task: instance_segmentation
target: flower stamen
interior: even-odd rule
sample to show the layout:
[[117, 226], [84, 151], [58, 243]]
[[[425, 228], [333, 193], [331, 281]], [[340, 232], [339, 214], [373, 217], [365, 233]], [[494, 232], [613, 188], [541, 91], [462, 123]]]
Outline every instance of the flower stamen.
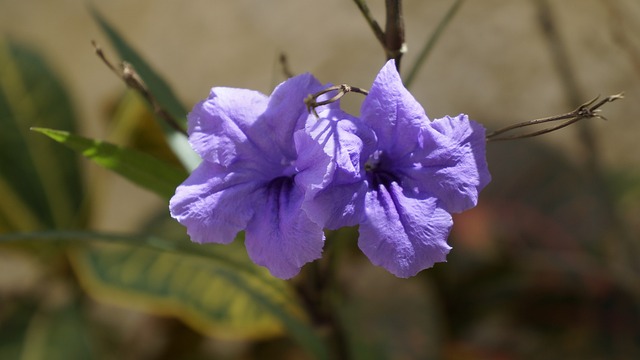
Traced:
[[371, 172], [373, 171], [379, 166], [380, 162], [380, 157], [382, 152], [380, 150], [376, 150], [369, 158], [366, 162], [364, 166], [366, 172]]

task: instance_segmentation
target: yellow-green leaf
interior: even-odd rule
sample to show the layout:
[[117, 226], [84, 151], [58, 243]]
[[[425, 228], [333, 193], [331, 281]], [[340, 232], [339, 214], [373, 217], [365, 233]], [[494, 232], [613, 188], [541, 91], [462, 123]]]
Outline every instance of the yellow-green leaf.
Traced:
[[70, 151], [30, 133], [29, 128], [33, 126], [54, 127], [75, 130], [76, 122], [70, 98], [61, 80], [37, 51], [17, 42], [0, 38], [0, 200], [0, 231], [30, 231], [46, 228], [66, 228], [78, 226], [79, 212], [84, 197], [77, 157]]
[[155, 313], [175, 316], [211, 335], [228, 338], [265, 338], [283, 334], [283, 329], [316, 359], [327, 359], [327, 348], [312, 328], [290, 283], [273, 277], [263, 268], [251, 263], [240, 238], [230, 245], [198, 245], [185, 241], [172, 241], [146, 235], [120, 235], [90, 232], [74, 232], [53, 231], [34, 233], [0, 235], [0, 243], [32, 241], [42, 241], [73, 242], [87, 245], [88, 239], [104, 242], [99, 246], [83, 247], [72, 251], [71, 256], [75, 271], [82, 285], [97, 298], [130, 307], [134, 307]]
[[137, 150], [153, 156], [177, 167], [182, 167], [181, 163], [167, 143], [165, 135], [161, 127], [156, 120], [153, 113], [145, 103], [144, 99], [133, 91], [129, 90], [124, 93], [110, 111], [110, 115], [112, 126], [107, 140], [117, 145]]
[[97, 164], [106, 168], [112, 170], [139, 185], [154, 192], [167, 199], [173, 195], [176, 187], [188, 176], [185, 171], [163, 162], [149, 155], [133, 150], [127, 149], [97, 140], [89, 139], [63, 131], [40, 128], [32, 128], [32, 130], [41, 133], [62, 144], [80, 153]]
[[[122, 245], [107, 245], [74, 252], [74, 266], [84, 286], [99, 298], [124, 306], [133, 307], [158, 314], [176, 316], [203, 332], [220, 338], [241, 339], [267, 338], [283, 334], [282, 322], [268, 308], [275, 305], [293, 316], [301, 316], [299, 306], [290, 301], [292, 295], [286, 296], [286, 292], [292, 290], [283, 282], [270, 280], [265, 274], [246, 272], [211, 259], [194, 257], [142, 247], [134, 247]], [[234, 249], [224, 248], [230, 252]]]

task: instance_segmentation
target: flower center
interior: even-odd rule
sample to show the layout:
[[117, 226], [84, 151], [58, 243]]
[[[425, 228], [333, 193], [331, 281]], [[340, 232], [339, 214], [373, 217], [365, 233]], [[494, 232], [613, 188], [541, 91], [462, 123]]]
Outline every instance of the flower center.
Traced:
[[285, 176], [281, 176], [272, 180], [266, 185], [268, 202], [276, 206], [276, 211], [280, 206], [289, 203], [291, 194], [294, 187], [294, 182], [293, 177]]
[[372, 172], [376, 170], [380, 164], [382, 152], [381, 150], [376, 150], [369, 158], [365, 164], [365, 171], [368, 172]]
[[297, 170], [295, 166], [295, 160], [291, 160], [284, 157], [280, 160], [280, 164], [283, 168], [282, 173], [285, 176], [290, 177], [294, 176], [297, 172]]
[[368, 159], [364, 166], [366, 174], [373, 188], [377, 188], [381, 185], [388, 187], [393, 182], [399, 182], [397, 175], [388, 167], [388, 160], [383, 152], [377, 149]]

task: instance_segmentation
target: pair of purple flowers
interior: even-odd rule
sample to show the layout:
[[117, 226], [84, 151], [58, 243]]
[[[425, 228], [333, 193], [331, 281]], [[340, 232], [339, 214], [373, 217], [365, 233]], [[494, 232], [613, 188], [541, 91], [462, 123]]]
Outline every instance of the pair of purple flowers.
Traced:
[[337, 101], [316, 108], [317, 115], [309, 112], [304, 99], [327, 88], [310, 74], [299, 75], [280, 84], [269, 97], [252, 90], [215, 87], [206, 100], [197, 104], [188, 116], [190, 143], [204, 161], [179, 188], [169, 204], [172, 216], [185, 226], [192, 240], [199, 243], [230, 243], [239, 231], [245, 230], [245, 243], [250, 258], [257, 264], [267, 267], [274, 276], [287, 279], [297, 275], [304, 264], [321, 257], [324, 240], [324, 230], [359, 225], [359, 247], [371, 261], [399, 277], [409, 277], [444, 260], [450, 248], [446, 241], [453, 222], [450, 214], [463, 211], [476, 205], [479, 191], [491, 180], [485, 158], [485, 130], [481, 125], [468, 119], [466, 115], [429, 120], [421, 106], [404, 87], [393, 62], [389, 61], [381, 70], [362, 104], [360, 118], [342, 112]]

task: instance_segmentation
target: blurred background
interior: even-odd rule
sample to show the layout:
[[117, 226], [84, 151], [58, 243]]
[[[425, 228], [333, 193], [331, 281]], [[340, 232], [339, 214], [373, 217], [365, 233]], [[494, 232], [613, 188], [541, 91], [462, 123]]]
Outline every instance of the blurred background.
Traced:
[[[456, 216], [448, 261], [407, 280], [398, 280], [367, 262], [352, 242], [341, 263], [339, 280], [349, 292], [341, 310], [361, 354], [392, 359], [640, 359], [640, 152], [637, 139], [640, 132], [640, 2], [633, 0], [484, 0], [463, 2], [410, 88], [432, 118], [465, 113], [491, 130], [517, 122], [568, 112], [597, 95], [606, 96], [624, 91], [625, 99], [604, 106], [605, 121], [596, 118], [539, 138], [489, 144], [487, 157], [493, 178], [475, 209]], [[0, 233], [55, 229], [86, 229], [122, 233], [163, 233], [187, 241], [183, 229], [168, 220], [167, 202], [27, 129], [31, 126], [53, 127], [135, 148], [175, 163], [146, 107], [96, 56], [90, 41], [95, 40], [115, 63], [119, 59], [83, 1], [1, 0], [0, 5], [0, 137], [0, 178]], [[385, 60], [384, 53], [354, 3], [346, 0], [227, 1], [97, 0], [89, 3], [164, 77], [187, 108], [206, 96], [212, 86], [248, 88], [268, 93], [285, 78], [279, 58], [284, 53], [292, 73], [311, 72], [322, 81], [368, 88]], [[128, 359], [305, 357], [290, 340], [275, 331], [272, 336], [213, 336], [177, 315], [172, 317], [153, 301], [135, 300], [91, 283], [78, 272], [83, 268], [63, 246], [12, 243], [0, 245], [0, 358], [41, 359], [67, 358]], [[406, 1], [404, 11], [408, 51], [403, 59], [403, 71], [410, 68], [453, 0]], [[372, 0], [368, 3], [379, 22], [384, 23], [384, 1]], [[346, 108], [357, 113], [361, 97], [346, 97]], [[53, 166], [46, 157], [61, 161]], [[21, 169], [24, 161], [35, 165]]]

